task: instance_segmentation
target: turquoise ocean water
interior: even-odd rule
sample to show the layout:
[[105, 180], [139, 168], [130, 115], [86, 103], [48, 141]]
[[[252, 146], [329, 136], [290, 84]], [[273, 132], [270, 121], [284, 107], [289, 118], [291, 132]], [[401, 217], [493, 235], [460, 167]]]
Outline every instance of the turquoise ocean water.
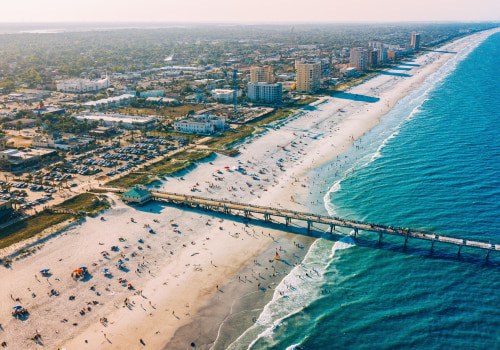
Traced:
[[[458, 237], [500, 242], [500, 33], [496, 33], [458, 54], [420, 87], [402, 100], [383, 119], [382, 123], [356, 143], [354, 147], [336, 160], [312, 172], [315, 194], [324, 200], [324, 208], [315, 207], [310, 210], [348, 218], [433, 231]], [[408, 249], [403, 249], [403, 239], [385, 237], [380, 247], [375, 235], [363, 234], [356, 242], [349, 237], [336, 241], [326, 238], [315, 241], [304, 259], [305, 267], [296, 267], [284, 280], [292, 289], [282, 285], [259, 317], [257, 323], [240, 336], [231, 349], [496, 349], [500, 348], [500, 254], [494, 254], [486, 265], [483, 252], [463, 250], [461, 260], [456, 259], [456, 248], [436, 245], [431, 257], [429, 244], [409, 240]]]

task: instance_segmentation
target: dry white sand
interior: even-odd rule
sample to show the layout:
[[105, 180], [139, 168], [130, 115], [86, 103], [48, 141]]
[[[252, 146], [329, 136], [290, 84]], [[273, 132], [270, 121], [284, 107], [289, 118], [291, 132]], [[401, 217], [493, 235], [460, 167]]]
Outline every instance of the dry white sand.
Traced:
[[[14, 262], [11, 268], [0, 268], [0, 341], [6, 341], [10, 349], [40, 348], [31, 338], [37, 330], [42, 337], [40, 342], [47, 348], [63, 346], [69, 349], [107, 349], [142, 348], [141, 338], [148, 348], [163, 348], [181, 326], [192, 324], [198, 310], [206, 310], [221, 297], [226, 301], [238, 298], [238, 288], [227, 294], [224, 290], [228, 280], [233, 281], [260, 254], [279, 244], [290, 234], [250, 224], [247, 228], [241, 221], [212, 216], [211, 212], [186, 211], [156, 203], [137, 208], [126, 206], [115, 197], [115, 205], [104, 214], [106, 221], [89, 217], [80, 225], [75, 225], [44, 243], [35, 254]], [[193, 194], [190, 190], [195, 186], [199, 195], [302, 210], [309, 193], [304, 175], [308, 170], [334, 158], [346, 150], [355, 140], [379, 123], [380, 117], [391, 109], [398, 100], [414, 88], [451, 57], [452, 53], [428, 52], [413, 61], [407, 77], [380, 75], [350, 90], [349, 95], [325, 98], [326, 102], [318, 101], [316, 107], [277, 129], [269, 128], [241, 149], [242, 153], [235, 158], [218, 155], [184, 175], [184, 180], [170, 178], [163, 186], [163, 190]], [[443, 51], [460, 51], [487, 32], [460, 39], [443, 47]], [[11, 317], [12, 307], [18, 303], [29, 310], [28, 318], [21, 320]], [[73, 280], [70, 272], [81, 266], [89, 267], [90, 275], [83, 280]], [[246, 166], [247, 175], [224, 169], [238, 164]], [[376, 97], [379, 101], [371, 103], [358, 99], [354, 95]], [[121, 276], [134, 286], [133, 291], [117, 281]], [[50, 267], [51, 277], [42, 277], [38, 271]], [[227, 302], [225, 307], [213, 309], [218, 313], [229, 313]], [[113, 276], [107, 278], [101, 271], [107, 267]], [[127, 269], [119, 269], [116, 265], [121, 258]], [[150, 234], [144, 224], [149, 224], [156, 234]], [[118, 252], [110, 251], [112, 244], [120, 247]], [[221, 170], [220, 180], [215, 180], [216, 170]], [[276, 164], [280, 158], [284, 169], [280, 170]], [[51, 288], [59, 292], [57, 296], [50, 296]], [[274, 281], [262, 288], [272, 287], [280, 281]], [[103, 257], [101, 251], [110, 252], [109, 257]], [[105, 316], [109, 322], [98, 322]], [[258, 271], [268, 273], [264, 266]], [[130, 305], [124, 305], [125, 297]], [[136, 223], [129, 221], [132, 216]]]

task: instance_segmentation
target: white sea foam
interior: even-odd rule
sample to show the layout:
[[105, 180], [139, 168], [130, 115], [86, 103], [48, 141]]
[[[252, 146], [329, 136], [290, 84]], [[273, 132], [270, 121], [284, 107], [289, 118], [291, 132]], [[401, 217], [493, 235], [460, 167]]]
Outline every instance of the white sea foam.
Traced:
[[356, 245], [351, 237], [344, 237], [333, 245], [330, 252], [329, 257], [325, 260], [325, 246], [326, 242], [320, 239], [316, 240], [311, 246], [303, 260], [302, 264], [295, 267], [290, 272], [275, 289], [272, 300], [266, 305], [253, 326], [248, 329], [229, 346], [228, 349], [238, 349], [246, 347], [242, 344], [249, 344], [247, 349], [250, 349], [261, 339], [267, 338], [267, 342], [273, 342], [273, 336], [283, 323], [283, 321], [299, 313], [316, 300], [321, 297], [321, 292], [320, 287], [323, 282], [325, 273], [335, 260], [333, 258], [336, 251], [349, 248]]
[[[379, 127], [388, 129], [381, 132], [376, 128], [373, 132], [381, 136], [369, 141], [371, 145], [364, 145], [364, 149], [373, 149], [373, 152], [367, 154], [355, 162], [353, 166], [344, 171], [340, 179], [335, 181], [324, 197], [325, 208], [330, 215], [337, 216], [336, 206], [332, 202], [332, 195], [341, 190], [343, 181], [347, 179], [352, 171], [361, 169], [366, 167], [376, 160], [382, 157], [382, 151], [389, 144], [391, 140], [398, 136], [400, 128], [407, 122], [413, 119], [420, 111], [423, 104], [429, 100], [429, 94], [445, 82], [444, 81], [468, 55], [476, 49], [491, 34], [485, 34], [477, 39], [475, 42], [449, 60], [434, 73], [425, 79], [421, 86], [416, 89], [397, 103], [392, 110], [382, 118], [386, 120], [392, 118], [396, 123], [392, 127], [390, 121]], [[408, 108], [412, 110], [408, 112]]]

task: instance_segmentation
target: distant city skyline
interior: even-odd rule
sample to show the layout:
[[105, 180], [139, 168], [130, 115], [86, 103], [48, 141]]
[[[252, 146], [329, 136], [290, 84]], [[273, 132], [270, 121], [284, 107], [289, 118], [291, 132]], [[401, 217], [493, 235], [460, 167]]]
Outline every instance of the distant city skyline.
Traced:
[[358, 22], [397, 22], [420, 21], [500, 21], [500, 0], [425, 0], [415, 1], [377, 0], [352, 0], [348, 1], [332, 0], [310, 0], [306, 2], [297, 0], [261, 0], [245, 1], [223, 0], [185, 0], [181, 1], [163, 0], [94, 0], [78, 1], [56, 0], [21, 0], [4, 3], [0, 15], [0, 23], [63, 22], [169, 22], [238, 23], [269, 23]]

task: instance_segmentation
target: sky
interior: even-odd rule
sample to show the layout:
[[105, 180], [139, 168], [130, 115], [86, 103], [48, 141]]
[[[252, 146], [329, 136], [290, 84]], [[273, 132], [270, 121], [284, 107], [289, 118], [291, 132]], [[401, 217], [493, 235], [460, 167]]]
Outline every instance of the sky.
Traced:
[[25, 22], [201, 22], [258, 23], [351, 22], [396, 22], [419, 21], [500, 21], [500, 0], [289, 0], [1, 0], [0, 9], [0, 23]]

